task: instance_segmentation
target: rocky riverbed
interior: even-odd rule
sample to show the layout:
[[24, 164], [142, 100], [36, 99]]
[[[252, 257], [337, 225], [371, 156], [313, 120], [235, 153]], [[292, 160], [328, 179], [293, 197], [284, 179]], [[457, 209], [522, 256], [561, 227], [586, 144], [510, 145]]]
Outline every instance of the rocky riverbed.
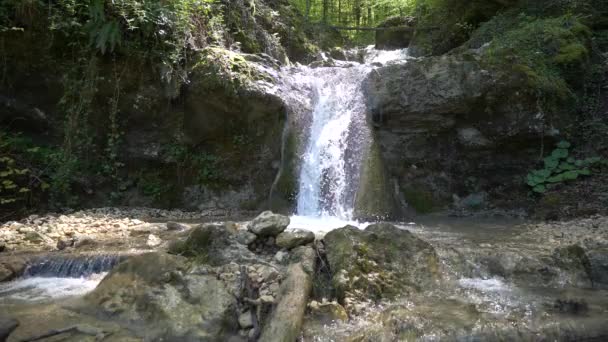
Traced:
[[[46, 334], [67, 340], [135, 341], [140, 340], [231, 341], [292, 341], [299, 337], [306, 341], [358, 341], [451, 340], [467, 338], [540, 339], [570, 340], [577, 337], [600, 340], [608, 335], [604, 325], [608, 310], [608, 217], [600, 216], [561, 222], [537, 223], [421, 216], [416, 224], [371, 224], [365, 229], [350, 227], [336, 229], [322, 236], [303, 229], [290, 230], [288, 217], [265, 212], [251, 221], [214, 217], [205, 214], [147, 209], [126, 210], [106, 208], [59, 215], [31, 216], [19, 222], [7, 222], [0, 227], [0, 282], [0, 335], [10, 333], [9, 341], [28, 340]], [[56, 291], [43, 292], [35, 287], [42, 283]], [[80, 287], [71, 284], [69, 278], [77, 281]]]

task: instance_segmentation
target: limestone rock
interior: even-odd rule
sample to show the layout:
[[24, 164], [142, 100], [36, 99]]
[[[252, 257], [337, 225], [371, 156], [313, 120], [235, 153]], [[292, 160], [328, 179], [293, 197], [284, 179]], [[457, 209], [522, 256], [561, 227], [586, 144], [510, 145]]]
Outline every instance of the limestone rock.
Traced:
[[170, 221], [166, 223], [166, 226], [169, 231], [178, 231], [187, 230], [188, 228], [186, 225], [179, 223], [171, 221]]
[[193, 228], [188, 237], [185, 241], [176, 241], [172, 243], [169, 249], [171, 253], [192, 257], [199, 257], [203, 260], [213, 265], [221, 265], [233, 262], [255, 262], [257, 258], [247, 247], [237, 241], [237, 237], [229, 232], [225, 226], [206, 224]]
[[556, 127], [542, 127], [542, 120], [538, 118], [533, 97], [525, 90], [526, 86], [521, 77], [504, 77], [500, 72], [484, 69], [483, 57], [463, 53], [410, 60], [405, 63], [384, 66], [369, 74], [363, 84], [368, 110], [368, 119], [375, 127], [375, 139], [381, 147], [381, 159], [386, 168], [387, 178], [392, 182], [390, 192], [396, 192], [399, 198], [410, 204], [425, 201], [433, 203], [425, 210], [436, 210], [450, 204], [455, 184], [466, 184], [473, 171], [477, 176], [475, 192], [488, 192], [490, 201], [496, 197], [509, 198], [516, 203], [520, 196], [525, 199], [526, 194], [520, 186], [521, 180], [513, 180], [513, 174], [525, 174], [538, 157], [532, 152], [538, 138], [544, 135], [548, 138], [562, 127], [556, 126], [562, 121], [555, 121]]
[[202, 275], [186, 274], [187, 269], [184, 258], [162, 253], [149, 253], [133, 257], [115, 267], [104, 279], [94, 291], [85, 296], [86, 305], [82, 310], [100, 311], [105, 315], [110, 315], [126, 322], [135, 322], [146, 327], [146, 340], [225, 340], [231, 332], [236, 332], [237, 322], [234, 313], [236, 309], [236, 298], [228, 291], [223, 282], [213, 275]]
[[416, 237], [410, 232], [387, 223], [372, 224], [364, 230], [349, 226], [331, 231], [325, 237], [326, 252], [330, 267], [334, 273], [333, 283], [338, 293], [338, 297], [341, 301], [348, 295], [358, 296], [362, 299], [378, 300], [382, 298], [393, 297], [411, 291], [424, 289], [433, 285], [439, 278], [439, 264], [438, 257], [433, 247], [428, 243]]
[[85, 246], [91, 246], [96, 244], [96, 243], [95, 239], [91, 236], [87, 235], [79, 235], [75, 237], [73, 247], [78, 248]]
[[248, 231], [243, 230], [239, 230], [236, 235], [236, 238], [238, 242], [244, 245], [248, 245], [252, 243], [256, 240], [257, 236], [254, 234]]
[[315, 240], [315, 236], [313, 232], [307, 230], [301, 229], [292, 229], [294, 230], [285, 231], [281, 233], [277, 236], [276, 241], [277, 246], [287, 249], [291, 249], [298, 246], [307, 244], [312, 242]]
[[275, 214], [270, 211], [264, 211], [251, 222], [249, 224], [247, 229], [258, 236], [275, 236], [281, 233], [286, 229], [290, 222], [289, 217], [279, 214]]
[[162, 242], [162, 240], [157, 236], [153, 234], [149, 234], [151, 235], [148, 235], [147, 241], [146, 243], [148, 247], [154, 247], [159, 246]]
[[27, 265], [27, 261], [25, 259], [18, 257], [9, 257], [7, 258], [3, 258], [0, 262], [0, 282], [7, 281], [19, 276], [23, 273]]

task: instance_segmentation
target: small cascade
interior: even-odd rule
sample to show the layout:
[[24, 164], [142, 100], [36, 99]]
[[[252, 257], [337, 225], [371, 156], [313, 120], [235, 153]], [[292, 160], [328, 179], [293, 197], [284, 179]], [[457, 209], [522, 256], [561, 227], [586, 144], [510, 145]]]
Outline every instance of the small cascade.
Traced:
[[[338, 226], [354, 222], [357, 193], [360, 187], [361, 174], [372, 144], [372, 133], [366, 119], [366, 103], [362, 87], [364, 79], [377, 66], [391, 62], [404, 61], [407, 57], [407, 50], [381, 51], [368, 46], [364, 51], [364, 63], [334, 61], [336, 66], [315, 68], [300, 66], [283, 71], [283, 80], [286, 94], [296, 89], [300, 97], [307, 96], [312, 100], [308, 111], [298, 114], [309, 116], [299, 121], [306, 123], [297, 129], [307, 132], [302, 134], [299, 167], [297, 202], [295, 221], [304, 222], [301, 218], [322, 218], [340, 222]], [[303, 107], [286, 96], [285, 100], [294, 107]]]
[[26, 268], [22, 277], [9, 282], [0, 284], [0, 300], [15, 300], [38, 301], [64, 297], [83, 295], [93, 290], [108, 272], [121, 261], [125, 259], [127, 255], [113, 254], [87, 254], [85, 255], [67, 255], [49, 256], [33, 259]]
[[91, 255], [65, 256], [47, 257], [38, 259], [28, 265], [24, 273], [23, 277], [49, 277], [72, 278], [87, 277], [93, 274], [107, 272], [126, 257], [123, 255], [102, 255], [104, 254], [97, 255], [93, 254]]

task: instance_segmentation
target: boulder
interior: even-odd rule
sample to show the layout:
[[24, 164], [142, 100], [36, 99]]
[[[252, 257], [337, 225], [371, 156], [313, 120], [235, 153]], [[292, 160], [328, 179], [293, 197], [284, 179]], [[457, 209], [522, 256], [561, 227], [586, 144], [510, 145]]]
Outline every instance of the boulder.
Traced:
[[163, 340], [212, 341], [225, 340], [237, 331], [238, 324], [236, 317], [236, 299], [225, 286], [223, 282], [213, 275], [201, 275], [187, 274], [186, 260], [184, 258], [163, 253], [149, 253], [130, 258], [113, 269], [102, 281], [94, 291], [85, 296], [86, 305], [82, 310], [100, 311], [102, 314], [124, 322], [128, 322], [145, 326], [145, 340]]
[[255, 262], [258, 258], [244, 245], [238, 241], [238, 236], [232, 233], [223, 225], [206, 224], [193, 228], [190, 232], [187, 238], [183, 241], [175, 241], [170, 244], [169, 252], [173, 254], [177, 254], [190, 257], [196, 257], [200, 261], [206, 262], [212, 265], [221, 265], [233, 262], [240, 262], [244, 263]]
[[252, 243], [257, 239], [256, 235], [248, 231], [242, 230], [241, 230], [236, 233], [236, 238], [238, 242], [244, 245], [248, 245]]
[[331, 231], [324, 238], [328, 262], [334, 275], [332, 281], [338, 295], [338, 299], [343, 302], [347, 296], [363, 300], [378, 300], [384, 298], [389, 298], [404, 294], [410, 291], [416, 291], [429, 288], [439, 280], [439, 264], [438, 257], [433, 247], [428, 243], [416, 237], [410, 232], [387, 223], [372, 224], [364, 230], [349, 226]]
[[[526, 88], [525, 77], [512, 73], [507, 76], [493, 69], [487, 69], [482, 57], [468, 53], [410, 60], [406, 63], [384, 66], [369, 74], [363, 84], [368, 110], [368, 120], [376, 127], [374, 132], [386, 170], [391, 190], [417, 210], [439, 210], [451, 203], [452, 194], [465, 195], [472, 192], [488, 192], [489, 204], [505, 205], [526, 200], [528, 190], [516, 175], [525, 175], [538, 158], [538, 147], [542, 138], [551, 143], [557, 130], [543, 125], [542, 119], [538, 117], [534, 97]], [[560, 119], [553, 122], [559, 130]], [[415, 205], [422, 202], [433, 205]]]
[[258, 236], [276, 236], [282, 232], [286, 229], [290, 222], [289, 217], [279, 214], [275, 214], [270, 211], [264, 211], [259, 215], [252, 221], [251, 221], [247, 227], [247, 229]]
[[172, 231], [178, 231], [187, 230], [189, 227], [183, 224], [171, 221], [170, 221], [166, 223], [167, 230]]
[[27, 265], [27, 260], [23, 258], [17, 257], [5, 257], [0, 260], [0, 282], [8, 281], [19, 276], [23, 274]]
[[307, 230], [301, 229], [292, 229], [294, 230], [285, 231], [281, 233], [277, 236], [276, 241], [277, 246], [287, 249], [291, 249], [298, 246], [303, 245], [314, 242], [315, 236], [313, 232]]

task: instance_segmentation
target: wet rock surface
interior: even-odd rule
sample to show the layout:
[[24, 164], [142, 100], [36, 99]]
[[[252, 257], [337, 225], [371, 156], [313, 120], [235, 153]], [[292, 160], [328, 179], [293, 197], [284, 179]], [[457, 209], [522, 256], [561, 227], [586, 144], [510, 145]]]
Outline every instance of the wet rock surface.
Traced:
[[290, 219], [286, 216], [278, 214], [274, 214], [269, 211], [265, 211], [253, 220], [248, 226], [248, 230], [258, 236], [275, 236], [279, 234], [285, 230], [290, 223]]
[[438, 258], [433, 247], [410, 232], [387, 223], [369, 225], [364, 231], [352, 226], [334, 230], [327, 234], [324, 239], [328, 262], [333, 274], [332, 283], [337, 292], [338, 299], [348, 307], [356, 302], [394, 297], [402, 294], [431, 286], [439, 279]]
[[285, 231], [281, 233], [277, 236], [276, 241], [277, 246], [287, 249], [291, 249], [298, 246], [307, 244], [311, 243], [315, 240], [315, 236], [313, 232], [307, 230], [301, 229], [292, 229], [294, 230]]
[[368, 119], [375, 127], [375, 131], [390, 178], [396, 183], [404, 201], [422, 214], [451, 206], [453, 195], [463, 198], [476, 193], [487, 192], [486, 201], [460, 208], [463, 213], [484, 208], [501, 208], [511, 210], [529, 207], [526, 195], [528, 190], [516, 175], [525, 175], [537, 160], [539, 140], [550, 141], [557, 139], [551, 135], [561, 128], [562, 121], [556, 119], [552, 127], [540, 131], [534, 99], [521, 89], [526, 88], [519, 77], [503, 77], [494, 70], [487, 69], [482, 58], [472, 53], [462, 53], [422, 59], [410, 59], [405, 63], [384, 66], [369, 74], [364, 84], [369, 112]]
[[[334, 318], [331, 322], [310, 308], [304, 328], [304, 341], [358, 341], [362, 340], [383, 341], [402, 341], [434, 339], [445, 340], [523, 340], [548, 339], [561, 341], [582, 340], [602, 340], [608, 336], [604, 318], [608, 310], [606, 291], [593, 268], [602, 269], [602, 252], [605, 248], [608, 235], [608, 220], [603, 215], [563, 222], [526, 223], [495, 220], [422, 218], [420, 224], [398, 225], [432, 246], [437, 256], [438, 271], [443, 279], [434, 286], [421, 287], [418, 291], [402, 292], [391, 300], [381, 299], [371, 302], [352, 296], [346, 307], [350, 315], [347, 322]], [[335, 230], [326, 235], [327, 256], [331, 263], [331, 234], [341, 230]], [[346, 240], [360, 242], [355, 233]], [[381, 269], [391, 268], [385, 264], [379, 264]]]
[[[56, 274], [89, 274], [104, 262], [98, 251], [112, 247], [146, 246], [123, 256], [115, 263], [112, 255], [107, 256], [111, 271], [85, 298], [69, 297], [28, 304], [5, 296], [0, 286], [0, 308], [22, 323], [10, 335], [9, 342], [39, 335], [53, 329], [72, 329], [62, 334], [76, 340], [87, 340], [92, 332], [104, 333], [108, 341], [167, 340], [235, 340], [288, 340], [298, 337], [306, 341], [384, 341], [424, 339], [430, 336], [484, 339], [515, 339], [528, 336], [540, 336], [551, 339], [601, 338], [607, 334], [601, 320], [608, 311], [605, 270], [608, 241], [608, 219], [600, 215], [584, 219], [552, 223], [486, 222], [474, 219], [423, 218], [415, 225], [374, 224], [364, 229], [345, 227], [331, 231], [320, 241], [290, 249], [284, 243], [288, 229], [274, 235], [257, 235], [248, 230], [249, 222], [235, 222], [196, 224], [184, 223], [184, 229], [168, 231], [164, 222], [159, 224], [146, 222], [128, 228], [120, 244], [112, 244], [102, 235], [84, 234], [64, 237], [75, 240], [93, 237], [95, 243], [77, 248], [69, 245], [60, 251], [40, 253], [36, 245], [24, 243], [0, 256], [0, 270], [10, 278], [20, 277], [26, 268], [38, 276], [57, 265]], [[163, 242], [154, 248], [146, 245], [152, 234]], [[36, 228], [32, 225], [24, 224], [22, 231]], [[26, 246], [36, 253], [25, 254]], [[327, 286], [327, 291], [318, 291], [319, 286]], [[564, 327], [556, 336], [556, 326]], [[47, 324], [32, 324], [43, 319]]]

